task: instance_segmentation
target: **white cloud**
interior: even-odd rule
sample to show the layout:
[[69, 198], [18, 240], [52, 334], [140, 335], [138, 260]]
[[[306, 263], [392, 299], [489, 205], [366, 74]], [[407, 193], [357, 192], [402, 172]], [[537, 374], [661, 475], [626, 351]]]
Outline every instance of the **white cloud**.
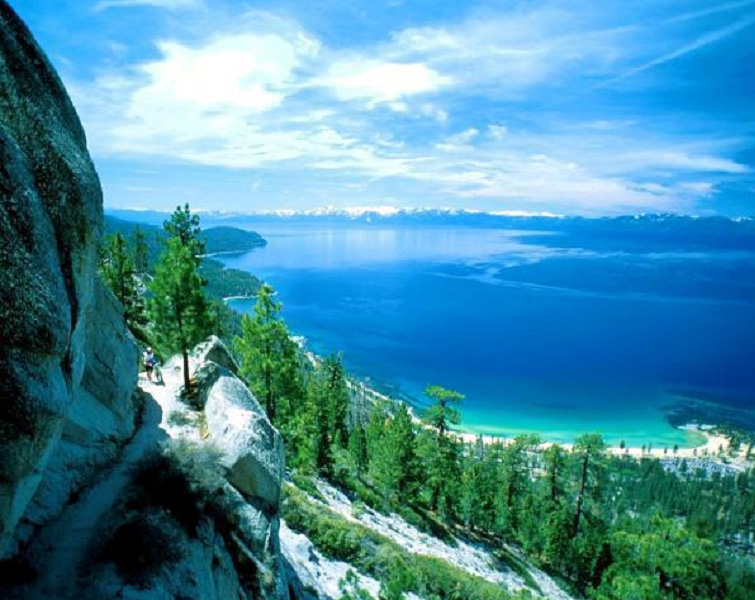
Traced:
[[444, 110], [430, 103], [427, 103], [420, 106], [420, 113], [425, 116], [429, 117], [435, 120], [439, 123], [445, 123], [448, 119], [448, 113]]
[[496, 140], [502, 140], [506, 136], [507, 132], [507, 127], [502, 125], [492, 124], [487, 127], [487, 134], [492, 138]]
[[499, 98], [514, 98], [535, 86], [550, 85], [570, 72], [587, 66], [598, 74], [617, 57], [617, 41], [624, 31], [615, 29], [587, 31], [575, 16], [552, 8], [535, 6], [529, 10], [514, 10], [506, 14], [489, 14], [470, 18], [454, 25], [410, 28], [395, 33], [390, 41], [380, 49], [385, 56], [394, 60], [417, 60], [452, 78], [458, 89], [465, 93], [483, 94]]
[[435, 148], [444, 152], [453, 152], [457, 153], [464, 152], [471, 152], [473, 148], [470, 143], [479, 135], [479, 130], [475, 128], [470, 128], [461, 132], [460, 132], [447, 137], [441, 142], [435, 144]]
[[436, 91], [452, 82], [451, 78], [441, 75], [434, 70], [421, 63], [382, 62], [374, 60], [360, 58], [334, 62], [325, 75], [318, 83], [330, 89], [341, 100], [366, 100], [371, 107], [381, 103], [397, 101], [404, 98]]
[[[92, 85], [73, 82], [69, 88], [83, 116], [95, 156], [161, 157], [221, 168], [255, 170], [251, 191], [262, 197], [258, 174], [277, 168], [292, 173], [292, 185], [308, 186], [301, 173], [317, 173], [339, 189], [365, 191], [383, 178], [390, 178], [390, 193], [399, 195], [404, 188], [448, 202], [475, 199], [570, 212], [590, 213], [665, 210], [689, 206], [715, 192], [716, 178], [748, 173], [750, 168], [726, 156], [731, 148], [717, 142], [678, 143], [673, 135], [655, 134], [635, 118], [545, 122], [538, 114], [536, 126], [522, 124], [522, 114], [466, 110], [465, 101], [483, 96], [505, 103], [537, 86], [550, 86], [569, 69], [587, 64], [602, 75], [618, 56], [614, 46], [621, 33], [613, 31], [572, 33], [573, 23], [557, 21], [558, 13], [539, 9], [500, 17], [470, 19], [452, 27], [413, 28], [398, 32], [383, 43], [358, 49], [334, 50], [293, 22], [259, 15], [215, 30], [215, 35], [200, 40], [168, 39], [155, 43], [155, 58], [100, 75]], [[498, 121], [503, 114], [509, 128]]]

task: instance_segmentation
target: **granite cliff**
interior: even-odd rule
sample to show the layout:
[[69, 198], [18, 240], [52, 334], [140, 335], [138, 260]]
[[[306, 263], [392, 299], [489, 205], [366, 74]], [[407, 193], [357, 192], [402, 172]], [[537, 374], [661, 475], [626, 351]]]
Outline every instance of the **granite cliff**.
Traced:
[[0, 556], [8, 554], [38, 526], [53, 516], [103, 465], [116, 457], [120, 445], [133, 433], [137, 411], [133, 398], [137, 372], [137, 346], [125, 327], [116, 301], [97, 279], [97, 254], [102, 222], [102, 196], [98, 178], [87, 150], [83, 129], [61, 82], [23, 23], [4, 2], [0, 2], [0, 307], [0, 525]]
[[[168, 386], [159, 388], [138, 379], [138, 347], [124, 324], [122, 309], [97, 274], [99, 240], [103, 229], [102, 194], [79, 118], [59, 78], [27, 28], [4, 1], [0, 2], [0, 356], [0, 596], [25, 598], [112, 597], [289, 598], [289, 590], [278, 542], [278, 517], [284, 468], [282, 440], [249, 390], [236, 376], [232, 358], [217, 339], [211, 339], [191, 356], [201, 386], [191, 405], [184, 404], [170, 363], [164, 369]], [[180, 418], [192, 426], [171, 429]], [[165, 412], [166, 403], [184, 407]]]

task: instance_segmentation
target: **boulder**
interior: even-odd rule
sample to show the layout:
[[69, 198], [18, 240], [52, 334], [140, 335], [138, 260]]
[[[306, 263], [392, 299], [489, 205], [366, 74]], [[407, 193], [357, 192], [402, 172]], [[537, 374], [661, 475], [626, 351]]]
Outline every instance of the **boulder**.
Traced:
[[239, 366], [224, 343], [217, 337], [217, 336], [212, 335], [204, 342], [196, 346], [191, 354], [191, 358], [196, 364], [201, 365], [211, 361], [235, 374], [239, 374]]
[[261, 500], [276, 511], [279, 504], [284, 473], [284, 451], [282, 437], [270, 422], [262, 408], [248, 388], [235, 375], [221, 367], [212, 367], [210, 362], [197, 371], [197, 377], [201, 379], [203, 369], [217, 369], [213, 383], [207, 388], [204, 409], [211, 441], [223, 452], [223, 464], [228, 470], [227, 480], [247, 498]]

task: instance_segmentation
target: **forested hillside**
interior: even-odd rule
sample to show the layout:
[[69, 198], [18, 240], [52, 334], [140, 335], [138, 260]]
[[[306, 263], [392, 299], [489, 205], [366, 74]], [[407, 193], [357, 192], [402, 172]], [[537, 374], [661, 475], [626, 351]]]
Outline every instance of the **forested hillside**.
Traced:
[[[167, 237], [163, 229], [147, 224], [124, 220], [111, 216], [105, 216], [106, 235], [121, 234], [131, 246], [131, 250], [137, 256], [138, 270], [145, 270], [155, 264], [165, 244]], [[219, 299], [236, 296], [250, 296], [255, 294], [259, 286], [259, 280], [245, 271], [227, 268], [219, 261], [206, 257], [201, 266], [201, 274], [207, 281], [207, 291], [214, 298]], [[220, 253], [244, 253], [263, 246], [267, 243], [260, 235], [255, 232], [229, 227], [214, 227], [202, 231], [201, 237], [205, 247], [204, 252], [209, 255]]]
[[[755, 534], [755, 476], [749, 461], [752, 438], [742, 431], [729, 452], [747, 457], [743, 467], [727, 466], [726, 456], [659, 459], [610, 454], [600, 433], [584, 434], [571, 447], [544, 443], [535, 435], [520, 436], [511, 441], [467, 442], [456, 433], [462, 419], [463, 394], [437, 386], [427, 387], [428, 409], [417, 419], [404, 404], [383, 399], [349, 377], [338, 354], [321, 359], [303, 351], [293, 340], [281, 314], [282, 307], [270, 285], [259, 287], [255, 310], [227, 335], [240, 366], [239, 372], [285, 439], [287, 467], [291, 478], [283, 513], [289, 528], [305, 535], [323, 557], [351, 564], [358, 573], [380, 583], [380, 598], [403, 598], [408, 592], [423, 598], [509, 598], [524, 591], [492, 583], [487, 577], [406, 551], [353, 512], [360, 505], [376, 514], [393, 515], [407, 525], [452, 545], [471, 539], [535, 591], [543, 594], [544, 572], [553, 575], [572, 596], [600, 599], [748, 599], [755, 584], [752, 541]], [[173, 311], [147, 299], [145, 334], [167, 351], [186, 350], [188, 342], [176, 337]], [[197, 216], [178, 208], [165, 230], [171, 240], [184, 234], [200, 269], [204, 249]], [[180, 252], [179, 243], [170, 242], [158, 262], [150, 288], [156, 290], [174, 275], [164, 269], [171, 252]], [[324, 484], [349, 497], [352, 514], [338, 513], [323, 497]], [[194, 320], [196, 330], [210, 330], [213, 322], [195, 318], [207, 309], [200, 281]], [[359, 597], [359, 578], [344, 587], [344, 598]]]

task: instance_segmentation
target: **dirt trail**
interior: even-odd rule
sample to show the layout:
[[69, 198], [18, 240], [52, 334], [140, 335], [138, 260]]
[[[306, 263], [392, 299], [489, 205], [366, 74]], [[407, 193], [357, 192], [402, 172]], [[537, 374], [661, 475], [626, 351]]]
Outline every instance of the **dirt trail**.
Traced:
[[44, 600], [68, 598], [75, 593], [76, 571], [87, 557], [86, 553], [97, 533], [97, 525], [106, 514], [111, 511], [122, 497], [129, 482], [131, 470], [147, 452], [157, 447], [166, 436], [160, 426], [162, 411], [154, 396], [170, 393], [165, 387], [151, 384], [142, 375], [138, 384], [145, 393], [141, 423], [130, 441], [126, 444], [118, 461], [94, 484], [83, 493], [77, 502], [67, 507], [54, 522], [46, 526], [34, 544], [35, 566], [40, 575], [32, 587], [24, 590], [23, 597], [30, 600]]

